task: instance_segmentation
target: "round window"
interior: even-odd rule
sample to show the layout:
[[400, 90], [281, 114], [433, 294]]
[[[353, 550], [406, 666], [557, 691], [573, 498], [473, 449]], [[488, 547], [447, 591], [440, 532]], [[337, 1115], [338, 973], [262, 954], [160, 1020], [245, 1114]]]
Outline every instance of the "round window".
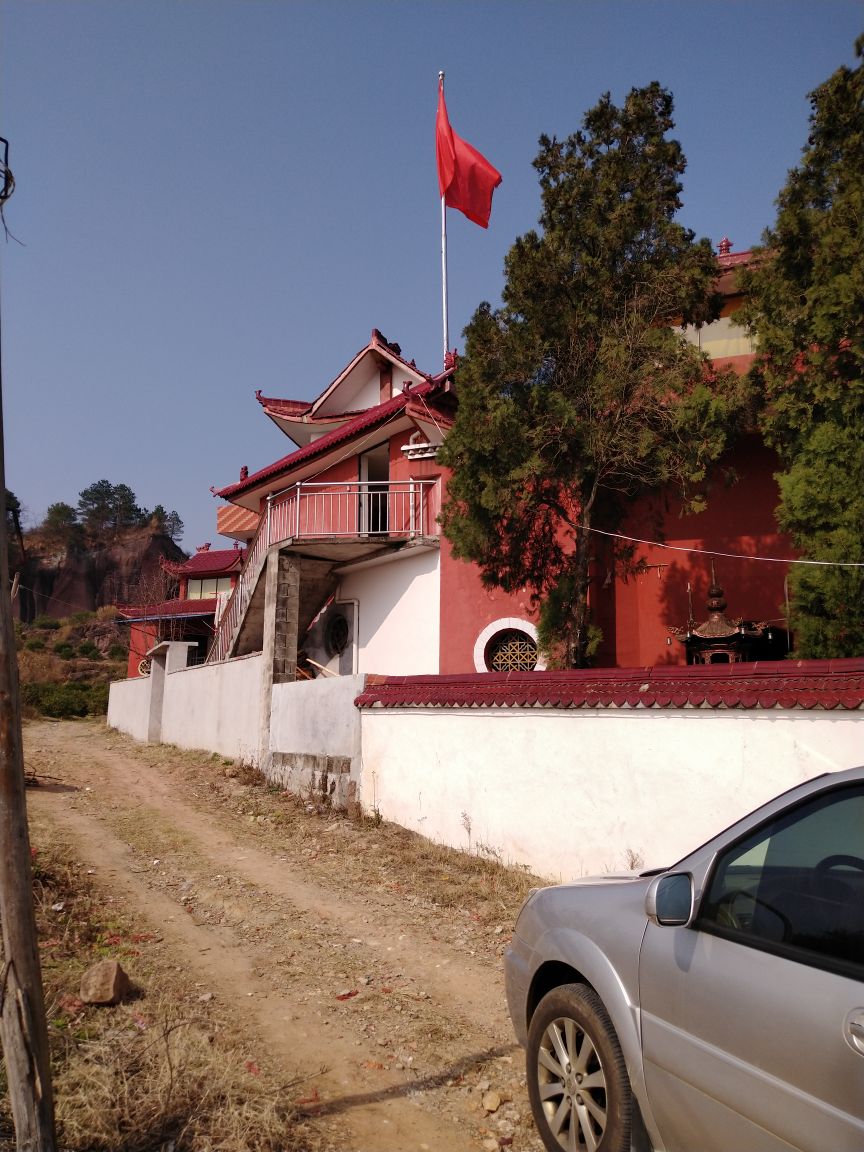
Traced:
[[325, 645], [329, 655], [341, 655], [347, 647], [350, 639], [350, 630], [348, 622], [345, 616], [341, 614], [335, 614], [328, 620], [325, 633]]
[[491, 671], [532, 671], [537, 667], [538, 649], [535, 640], [525, 632], [517, 629], [508, 629], [497, 633], [489, 640], [485, 652], [485, 661], [487, 669]]

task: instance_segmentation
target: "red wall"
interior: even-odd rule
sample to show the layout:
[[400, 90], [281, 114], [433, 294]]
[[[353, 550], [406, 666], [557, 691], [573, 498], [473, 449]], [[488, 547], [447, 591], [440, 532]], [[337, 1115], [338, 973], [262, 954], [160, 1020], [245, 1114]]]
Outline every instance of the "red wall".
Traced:
[[483, 587], [477, 566], [454, 558], [449, 541], [442, 534], [440, 574], [441, 587], [440, 600], [440, 674], [449, 674], [475, 671], [473, 652], [474, 645], [480, 633], [487, 625], [500, 618], [515, 618], [535, 622], [536, 615], [531, 608], [529, 593], [510, 595], [496, 589], [487, 589]]
[[135, 678], [139, 676], [138, 665], [145, 656], [148, 650], [158, 642], [158, 623], [154, 622], [131, 622], [130, 627], [130, 648], [127, 669], [127, 678]]
[[[708, 497], [708, 508], [700, 514], [680, 517], [680, 502], [655, 496], [637, 501], [622, 527], [623, 534], [668, 544], [742, 555], [742, 558], [713, 557], [715, 576], [726, 593], [728, 617], [773, 622], [784, 628], [784, 581], [789, 565], [747, 559], [753, 555], [791, 559], [795, 554], [788, 539], [777, 531], [774, 516], [779, 494], [773, 474], [778, 468], [777, 458], [754, 437], [745, 439], [715, 470]], [[619, 667], [686, 663], [684, 645], [675, 639], [667, 645], [669, 627], [688, 624], [687, 582], [691, 584], [693, 616], [698, 624], [707, 618], [705, 603], [711, 578], [711, 557], [638, 544], [634, 559], [644, 559], [651, 568], [636, 576], [611, 571], [611, 564], [601, 555], [595, 569], [591, 593], [595, 619], [605, 634], [598, 664]], [[734, 469], [739, 480], [726, 487], [723, 470]]]

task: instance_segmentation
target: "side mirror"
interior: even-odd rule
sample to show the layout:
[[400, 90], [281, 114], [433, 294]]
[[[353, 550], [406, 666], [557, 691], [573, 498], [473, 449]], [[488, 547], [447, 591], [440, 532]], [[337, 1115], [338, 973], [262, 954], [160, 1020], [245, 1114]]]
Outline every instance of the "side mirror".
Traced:
[[694, 886], [692, 876], [688, 873], [669, 873], [657, 877], [652, 881], [646, 894], [645, 903], [646, 914], [651, 921], [660, 926], [686, 926], [691, 921], [694, 908]]

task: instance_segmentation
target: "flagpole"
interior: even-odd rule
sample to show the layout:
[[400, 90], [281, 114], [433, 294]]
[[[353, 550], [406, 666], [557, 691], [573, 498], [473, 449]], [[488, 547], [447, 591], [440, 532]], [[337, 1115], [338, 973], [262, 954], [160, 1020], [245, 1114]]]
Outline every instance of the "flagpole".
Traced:
[[[447, 244], [446, 221], [446, 197], [442, 194], [441, 201], [441, 256], [442, 278], [442, 319], [444, 364], [445, 368], [449, 349], [448, 299], [447, 278]], [[439, 71], [439, 87], [443, 89], [444, 71]]]

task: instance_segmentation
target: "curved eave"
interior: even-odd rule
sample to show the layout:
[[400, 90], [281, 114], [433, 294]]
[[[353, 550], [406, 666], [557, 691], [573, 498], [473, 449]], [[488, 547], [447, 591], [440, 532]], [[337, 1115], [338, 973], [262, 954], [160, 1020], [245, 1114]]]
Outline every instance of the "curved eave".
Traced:
[[315, 443], [283, 458], [240, 485], [234, 485], [213, 493], [218, 497], [255, 512], [259, 511], [262, 500], [298, 482], [311, 479], [325, 471], [344, 458], [372, 446], [376, 432], [386, 430], [386, 438], [403, 433], [416, 426], [413, 419], [407, 415], [403, 401], [402, 409], [396, 408], [395, 415], [386, 414], [380, 421], [365, 424], [353, 435], [338, 438], [318, 452], [305, 453], [315, 448]]

